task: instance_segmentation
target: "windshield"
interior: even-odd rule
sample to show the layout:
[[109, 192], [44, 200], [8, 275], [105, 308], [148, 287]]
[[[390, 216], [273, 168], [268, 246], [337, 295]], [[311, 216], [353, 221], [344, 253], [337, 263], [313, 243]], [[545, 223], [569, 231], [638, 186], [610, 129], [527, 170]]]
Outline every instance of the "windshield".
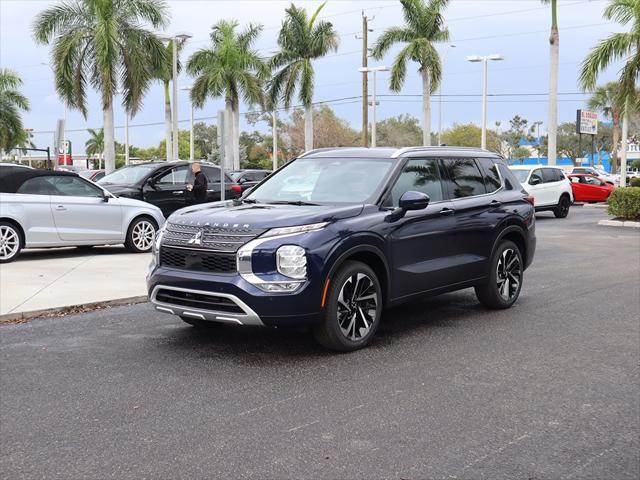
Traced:
[[148, 175], [155, 167], [154, 165], [138, 165], [136, 166], [127, 166], [119, 169], [105, 176], [96, 183], [103, 185], [109, 185], [116, 184], [129, 185], [137, 183]]
[[389, 159], [335, 158], [301, 158], [284, 168], [273, 174], [262, 184], [251, 192], [247, 199], [262, 203], [297, 202], [302, 203], [364, 203], [369, 199], [378, 187], [392, 166], [393, 160]]
[[529, 174], [530, 170], [512, 170], [512, 172], [516, 178], [517, 178], [520, 183], [525, 183]]

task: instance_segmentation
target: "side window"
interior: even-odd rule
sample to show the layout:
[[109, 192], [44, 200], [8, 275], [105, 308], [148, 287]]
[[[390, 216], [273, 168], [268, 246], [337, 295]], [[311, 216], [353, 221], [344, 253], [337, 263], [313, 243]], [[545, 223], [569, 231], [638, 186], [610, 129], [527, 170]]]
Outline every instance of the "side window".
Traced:
[[536, 185], [544, 183], [544, 181], [542, 175], [541, 169], [537, 169], [532, 172], [528, 182], [531, 185]]
[[489, 158], [478, 158], [477, 161], [484, 177], [484, 180], [487, 193], [493, 192], [497, 190], [502, 186], [500, 177], [497, 170], [497, 165]]
[[573, 183], [580, 183], [580, 177], [570, 177], [570, 181]]
[[542, 170], [542, 176], [545, 184], [546, 183], [550, 183], [558, 181], [558, 180], [555, 169], [545, 168], [543, 169]]
[[438, 161], [435, 159], [409, 159], [405, 165], [401, 173], [388, 196], [384, 206], [397, 207], [401, 196], [408, 191], [416, 191], [424, 193], [430, 197], [430, 201], [434, 202], [443, 200], [442, 186], [438, 166]]
[[173, 168], [157, 177], [154, 183], [159, 186], [182, 185], [186, 183], [187, 176], [188, 170], [187, 165]]
[[473, 159], [452, 159], [443, 161], [444, 168], [448, 175], [447, 183], [449, 187], [449, 192], [453, 198], [462, 198], [484, 194], [486, 193], [483, 177], [476, 163]]
[[210, 167], [202, 167], [202, 170], [205, 175], [209, 183], [217, 182], [220, 182], [220, 171], [218, 168]]
[[48, 181], [52, 184], [56, 191], [55, 195], [65, 196], [88, 197], [97, 197], [99, 198], [103, 196], [102, 190], [82, 180], [78, 177], [70, 176], [53, 176], [51, 177], [46, 177]]
[[506, 165], [500, 164], [496, 164], [504, 181], [505, 187], [508, 190], [519, 190], [521, 189], [519, 181], [516, 179], [510, 169]]
[[555, 169], [558, 182], [566, 179], [565, 173], [559, 169]]
[[57, 194], [52, 184], [46, 179], [48, 177], [36, 177], [26, 180], [16, 191], [16, 193], [21, 194], [44, 195], [52, 195]]

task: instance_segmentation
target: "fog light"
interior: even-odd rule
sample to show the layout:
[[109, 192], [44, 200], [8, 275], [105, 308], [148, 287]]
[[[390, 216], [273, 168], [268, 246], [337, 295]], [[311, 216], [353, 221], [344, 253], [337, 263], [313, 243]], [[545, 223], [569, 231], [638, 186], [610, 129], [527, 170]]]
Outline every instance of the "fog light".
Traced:
[[286, 245], [280, 247], [277, 251], [277, 269], [279, 273], [290, 278], [299, 279], [305, 279], [307, 273], [306, 266], [307, 262], [305, 250], [302, 247], [293, 245]]
[[257, 287], [266, 292], [275, 293], [285, 293], [292, 292], [298, 289], [302, 284], [301, 282], [269, 282], [269, 283], [256, 284]]

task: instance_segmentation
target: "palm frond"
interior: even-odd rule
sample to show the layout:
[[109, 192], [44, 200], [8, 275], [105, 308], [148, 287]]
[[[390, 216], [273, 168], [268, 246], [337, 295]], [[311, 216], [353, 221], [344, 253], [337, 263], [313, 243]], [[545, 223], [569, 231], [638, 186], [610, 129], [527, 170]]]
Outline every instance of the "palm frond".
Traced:
[[627, 33], [616, 33], [603, 40], [594, 47], [582, 63], [579, 78], [579, 83], [584, 90], [591, 90], [595, 88], [599, 72], [605, 69], [610, 64], [625, 57], [629, 52], [631, 44], [631, 35]]
[[380, 60], [387, 52], [391, 47], [397, 43], [408, 43], [413, 41], [416, 37], [415, 32], [406, 27], [391, 27], [386, 30], [383, 33], [377, 40], [372, 47], [372, 57], [377, 60]]

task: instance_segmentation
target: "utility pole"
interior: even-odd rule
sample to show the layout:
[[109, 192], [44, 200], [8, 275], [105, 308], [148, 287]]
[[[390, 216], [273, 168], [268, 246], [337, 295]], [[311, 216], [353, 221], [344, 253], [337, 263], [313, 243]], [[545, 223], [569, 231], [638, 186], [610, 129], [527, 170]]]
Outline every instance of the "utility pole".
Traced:
[[368, 70], [367, 72], [368, 64], [368, 18], [362, 11], [362, 69], [363, 67], [362, 76], [362, 141], [365, 148], [369, 146], [368, 121]]

